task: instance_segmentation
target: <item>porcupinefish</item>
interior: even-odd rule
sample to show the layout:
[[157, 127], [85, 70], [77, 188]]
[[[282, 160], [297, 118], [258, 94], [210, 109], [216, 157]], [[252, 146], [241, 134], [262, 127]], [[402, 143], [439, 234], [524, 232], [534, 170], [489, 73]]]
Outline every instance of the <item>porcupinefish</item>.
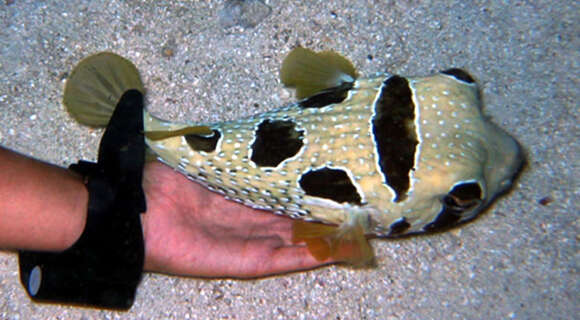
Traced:
[[[294, 217], [293, 242], [298, 243], [304, 241], [313, 255], [320, 260], [330, 258], [355, 264], [368, 264], [375, 256], [366, 237], [392, 237], [435, 230], [471, 219], [491, 203], [495, 197], [510, 187], [524, 159], [517, 141], [482, 114], [479, 89], [473, 78], [461, 69], [450, 69], [425, 77], [405, 77], [381, 72], [368, 78], [359, 78], [351, 62], [333, 51], [315, 52], [298, 46], [286, 57], [281, 68], [281, 82], [287, 86], [295, 88], [298, 101], [280, 108], [240, 120], [215, 123], [174, 123], [162, 120], [144, 110], [143, 117], [146, 143], [158, 160], [227, 198], [254, 208]], [[137, 69], [131, 62], [115, 54], [104, 52], [81, 60], [70, 76], [65, 86], [64, 103], [72, 116], [84, 125], [105, 126], [121, 95], [131, 88], [145, 92]]]

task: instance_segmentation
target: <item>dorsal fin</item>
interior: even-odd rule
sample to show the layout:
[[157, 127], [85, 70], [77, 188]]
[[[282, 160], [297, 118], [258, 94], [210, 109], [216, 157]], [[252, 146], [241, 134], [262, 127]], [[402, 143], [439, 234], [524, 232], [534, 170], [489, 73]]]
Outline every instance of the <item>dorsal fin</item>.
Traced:
[[300, 47], [296, 47], [288, 55], [283, 62], [280, 74], [282, 83], [287, 86], [296, 88], [296, 95], [299, 100], [313, 95], [326, 89], [337, 87], [345, 83], [353, 83], [357, 76], [355, 68], [350, 61], [337, 53], [332, 51], [315, 52], [311, 50]]

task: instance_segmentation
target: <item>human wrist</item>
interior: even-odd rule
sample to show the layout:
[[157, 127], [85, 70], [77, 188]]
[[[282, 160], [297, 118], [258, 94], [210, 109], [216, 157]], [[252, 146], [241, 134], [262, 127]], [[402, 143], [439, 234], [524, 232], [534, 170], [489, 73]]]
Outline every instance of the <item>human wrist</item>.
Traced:
[[11, 249], [22, 249], [46, 251], [61, 251], [71, 246], [81, 234], [84, 228], [86, 217], [88, 197], [87, 191], [80, 176], [62, 168], [30, 158], [4, 148], [0, 148], [0, 171], [3, 182], [0, 186], [0, 198], [5, 200], [0, 202], [0, 248]]
[[70, 208], [69, 210], [70, 214], [68, 223], [63, 224], [62, 241], [60, 246], [61, 250], [68, 249], [78, 240], [85, 228], [86, 224], [89, 196], [88, 191], [83, 180], [83, 177], [69, 170], [68, 171], [71, 177], [69, 178], [73, 180], [74, 190], [70, 190]]

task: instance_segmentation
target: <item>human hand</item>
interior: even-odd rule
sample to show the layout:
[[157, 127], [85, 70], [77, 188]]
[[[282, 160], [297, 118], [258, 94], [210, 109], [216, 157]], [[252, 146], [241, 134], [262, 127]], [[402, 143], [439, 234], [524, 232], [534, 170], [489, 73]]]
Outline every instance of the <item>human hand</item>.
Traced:
[[143, 185], [147, 198], [147, 211], [142, 217], [146, 251], [145, 271], [204, 277], [221, 277], [250, 278], [315, 268], [333, 261], [320, 261], [311, 256], [304, 244], [293, 244], [291, 240], [293, 220], [287, 217], [278, 216], [268, 212], [253, 209], [226, 199], [222, 196], [208, 190], [167, 166], [158, 162], [148, 163], [144, 171]]

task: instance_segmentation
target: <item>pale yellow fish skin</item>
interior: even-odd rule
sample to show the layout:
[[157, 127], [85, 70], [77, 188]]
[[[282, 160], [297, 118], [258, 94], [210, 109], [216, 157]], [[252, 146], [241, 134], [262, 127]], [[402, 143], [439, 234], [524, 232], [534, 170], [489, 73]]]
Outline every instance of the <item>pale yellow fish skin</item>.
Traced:
[[[514, 174], [521, 165], [522, 159], [520, 148], [516, 141], [482, 114], [477, 85], [464, 82], [444, 74], [407, 78], [415, 107], [415, 122], [419, 143], [415, 157], [414, 170], [410, 172], [411, 183], [408, 195], [403, 201], [395, 202], [395, 192], [383, 182], [371, 126], [375, 103], [383, 83], [391, 75], [379, 74], [373, 77], [356, 80], [344, 101], [321, 108], [303, 108], [295, 104], [242, 120], [208, 124], [197, 123], [179, 124], [164, 121], [144, 112], [144, 131], [175, 130], [194, 125], [206, 125], [221, 132], [222, 136], [214, 152], [193, 151], [182, 136], [156, 141], [146, 140], [147, 144], [157, 155], [159, 160], [175, 168], [186, 175], [228, 198], [255, 208], [268, 210], [295, 218], [339, 225], [363, 216], [365, 233], [386, 236], [392, 235], [390, 226], [403, 218], [410, 225], [404, 233], [422, 232], [424, 227], [435, 220], [442, 209], [442, 198], [456, 185], [462, 182], [478, 182], [483, 187], [484, 199], [480, 205], [463, 213], [461, 221], [472, 218], [498, 194], [511, 185]], [[289, 119], [295, 122], [298, 130], [303, 130], [304, 145], [296, 155], [283, 161], [276, 168], [260, 168], [250, 160], [254, 131], [263, 119], [282, 120]], [[298, 184], [301, 175], [312, 169], [324, 167], [345, 169], [362, 199], [362, 206], [309, 196]]]

